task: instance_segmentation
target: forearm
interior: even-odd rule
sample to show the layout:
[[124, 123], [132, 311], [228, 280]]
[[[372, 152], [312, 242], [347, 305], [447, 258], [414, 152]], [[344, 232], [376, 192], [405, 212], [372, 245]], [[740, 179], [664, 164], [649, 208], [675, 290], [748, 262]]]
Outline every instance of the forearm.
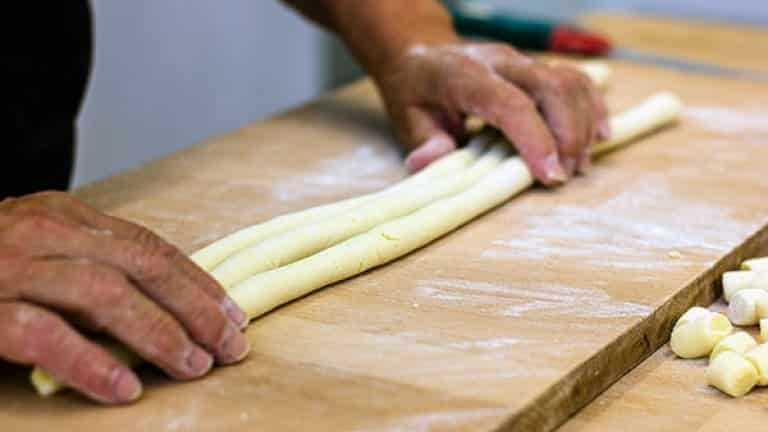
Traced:
[[441, 43], [452, 43], [459, 40], [453, 28], [451, 18], [438, 0], [284, 0], [304, 15], [336, 33], [371, 75], [375, 77], [387, 72], [410, 47], [418, 44]]

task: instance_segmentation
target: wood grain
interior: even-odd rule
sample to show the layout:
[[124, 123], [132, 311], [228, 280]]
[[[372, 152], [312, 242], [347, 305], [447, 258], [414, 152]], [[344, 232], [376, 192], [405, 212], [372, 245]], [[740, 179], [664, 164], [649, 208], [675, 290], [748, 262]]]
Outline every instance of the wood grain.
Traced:
[[[172, 383], [148, 367], [141, 373], [148, 383], [145, 397], [135, 405], [114, 409], [99, 408], [72, 394], [48, 400], [38, 399], [25, 383], [24, 369], [7, 367], [0, 388], [0, 423], [8, 430], [215, 430], [245, 428], [271, 430], [487, 430], [502, 427], [511, 430], [551, 430], [662, 344], [672, 317], [695, 299], [707, 300], [715, 275], [761, 242], [768, 217], [768, 201], [759, 199], [767, 186], [768, 147], [762, 130], [733, 132], [733, 124], [711, 124], [702, 108], [741, 113], [758, 109], [764, 100], [763, 89], [752, 84], [698, 77], [617, 63], [610, 103], [615, 108], [626, 107], [661, 89], [675, 90], [689, 104], [682, 124], [601, 161], [589, 177], [577, 179], [560, 191], [536, 189], [499, 208], [453, 234], [390, 265], [369, 272], [292, 303], [255, 322], [247, 331], [255, 352], [240, 365], [215, 370], [208, 378], [190, 383]], [[104, 211], [145, 224], [189, 252], [243, 226], [283, 213], [381, 188], [405, 174], [372, 85], [365, 82], [266, 122], [258, 123], [78, 191], [78, 195]]]

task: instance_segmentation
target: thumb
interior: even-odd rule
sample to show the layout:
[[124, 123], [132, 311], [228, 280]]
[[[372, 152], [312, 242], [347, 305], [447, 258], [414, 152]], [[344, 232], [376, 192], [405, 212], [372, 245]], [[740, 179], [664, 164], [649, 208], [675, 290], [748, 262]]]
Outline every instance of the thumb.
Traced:
[[409, 148], [414, 149], [406, 159], [405, 164], [410, 171], [417, 171], [456, 149], [456, 143], [454, 139], [442, 126], [430, 112], [417, 108], [412, 108], [407, 110], [399, 126], [404, 143]]

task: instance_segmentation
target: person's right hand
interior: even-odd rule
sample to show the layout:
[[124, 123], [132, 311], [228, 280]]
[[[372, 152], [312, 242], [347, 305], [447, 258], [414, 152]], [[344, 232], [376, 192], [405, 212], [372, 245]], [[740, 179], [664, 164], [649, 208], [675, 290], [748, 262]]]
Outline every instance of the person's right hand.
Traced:
[[227, 296], [219, 284], [172, 246], [145, 228], [99, 213], [66, 193], [48, 192], [0, 202], [0, 360], [40, 366], [62, 382], [95, 400], [105, 403], [125, 403], [140, 397], [142, 386], [136, 375], [102, 348], [87, 339], [67, 319], [73, 319], [90, 329], [106, 332], [176, 379], [194, 379], [208, 372], [214, 361], [224, 364], [236, 362], [247, 356], [249, 345], [241, 331], [247, 323], [247, 317]]

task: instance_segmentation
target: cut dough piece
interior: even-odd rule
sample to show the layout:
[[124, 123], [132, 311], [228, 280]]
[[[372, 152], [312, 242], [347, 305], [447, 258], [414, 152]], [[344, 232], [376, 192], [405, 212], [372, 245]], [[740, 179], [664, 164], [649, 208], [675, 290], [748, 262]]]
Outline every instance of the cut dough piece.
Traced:
[[768, 272], [756, 271], [732, 271], [724, 273], [722, 277], [723, 293], [726, 302], [730, 302], [736, 292], [745, 289], [756, 288], [768, 291]]
[[498, 166], [506, 155], [506, 145], [498, 144], [485, 154], [470, 168], [454, 176], [448, 176], [435, 181], [428, 185], [417, 185], [409, 189], [402, 188], [399, 193], [384, 195], [380, 198], [368, 202], [347, 212], [325, 220], [299, 227], [291, 231], [269, 239], [243, 250], [228, 258], [212, 270], [211, 274], [226, 289], [234, 286], [255, 274], [274, 269], [293, 262], [327, 248], [349, 238], [367, 231], [383, 223], [411, 213], [435, 201], [458, 193], [467, 188]]
[[706, 371], [706, 375], [708, 384], [716, 388], [733, 397], [739, 397], [744, 395], [750, 391], [758, 382], [758, 372], [754, 365], [740, 354], [728, 351], [723, 353], [715, 358], [709, 365]]
[[753, 364], [758, 373], [758, 380], [757, 385], [762, 386], [768, 385], [768, 344], [762, 344], [746, 352], [744, 357]]
[[715, 345], [710, 356], [710, 361], [711, 361], [720, 354], [727, 351], [731, 351], [743, 354], [750, 350], [758, 345], [752, 336], [746, 332], [740, 331], [727, 336]]
[[741, 266], [742, 270], [747, 270], [764, 272], [768, 272], [768, 257], [763, 257], [759, 258], [755, 258], [748, 260], [744, 261]]
[[759, 322], [760, 333], [761, 341], [764, 343], [768, 342], [768, 318], [761, 318]]
[[[251, 318], [259, 316], [280, 305], [327, 285], [355, 275], [373, 267], [381, 265], [423, 246], [453, 230], [507, 200], [532, 184], [533, 180], [530, 172], [520, 158], [515, 157], [509, 159], [470, 188], [454, 196], [440, 200], [409, 215], [391, 221], [309, 257], [277, 269], [256, 275], [236, 286], [230, 292], [231, 296]], [[638, 107], [613, 118], [613, 138], [610, 143], [597, 146], [594, 152], [605, 152], [619, 146], [636, 137], [676, 119], [680, 112], [681, 104], [678, 98], [670, 94], [660, 94], [652, 97]], [[626, 119], [634, 119], [635, 123]]]
[[735, 293], [731, 300], [728, 310], [728, 316], [732, 323], [738, 325], [755, 325], [764, 314], [768, 313], [768, 292], [760, 289], [749, 288], [741, 290]]
[[676, 328], [691, 321], [693, 321], [699, 318], [707, 316], [713, 312], [707, 309], [702, 307], [697, 306], [691, 308], [687, 311], [679, 318], [675, 324], [674, 328]]
[[682, 358], [695, 358], [707, 356], [711, 353], [715, 345], [731, 333], [733, 328], [727, 317], [722, 314], [713, 312], [713, 313], [681, 325], [673, 330], [670, 340], [670, 347], [675, 354]]
[[419, 172], [407, 178], [396, 185], [383, 191], [311, 208], [298, 212], [277, 217], [267, 222], [242, 229], [231, 234], [203, 248], [191, 255], [191, 259], [202, 268], [209, 271], [234, 253], [274, 235], [288, 231], [298, 226], [326, 219], [348, 211], [385, 194], [391, 193], [418, 184], [425, 184], [443, 176], [462, 171], [476, 160], [483, 146], [493, 137], [489, 134], [483, 134], [473, 139], [466, 148], [454, 152], [438, 160]]

